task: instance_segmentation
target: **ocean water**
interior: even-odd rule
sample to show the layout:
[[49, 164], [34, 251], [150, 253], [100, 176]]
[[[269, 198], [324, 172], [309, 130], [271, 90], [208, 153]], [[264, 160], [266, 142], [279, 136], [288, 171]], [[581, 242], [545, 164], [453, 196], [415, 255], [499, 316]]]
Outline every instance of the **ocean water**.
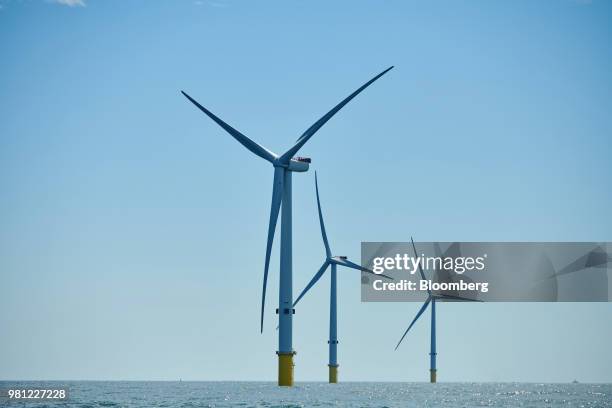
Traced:
[[0, 390], [10, 387], [23, 388], [51, 388], [66, 387], [69, 391], [68, 400], [52, 402], [29, 402], [0, 400], [0, 407], [80, 407], [84, 408], [105, 407], [329, 407], [506, 407], [612, 407], [612, 384], [537, 384], [515, 383], [394, 383], [350, 382], [333, 385], [325, 383], [298, 383], [292, 388], [281, 388], [270, 382], [101, 382], [89, 381], [67, 382], [0, 382]]

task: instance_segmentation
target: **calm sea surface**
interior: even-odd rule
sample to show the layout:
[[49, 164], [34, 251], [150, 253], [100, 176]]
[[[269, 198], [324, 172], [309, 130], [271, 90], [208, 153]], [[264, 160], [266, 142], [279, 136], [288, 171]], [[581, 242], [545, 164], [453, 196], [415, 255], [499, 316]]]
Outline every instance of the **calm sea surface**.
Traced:
[[435, 406], [460, 407], [612, 407], [612, 384], [534, 384], [512, 383], [439, 383], [434, 385], [426, 383], [343, 383], [335, 385], [324, 383], [298, 383], [294, 388], [279, 388], [273, 383], [259, 382], [83, 382], [0, 382], [0, 390], [10, 387], [27, 388], [39, 387], [48, 388], [68, 387], [69, 397], [67, 401], [29, 403], [0, 400], [0, 406], [7, 407], [203, 407], [324, 407], [328, 406], [349, 407], [431, 407]]

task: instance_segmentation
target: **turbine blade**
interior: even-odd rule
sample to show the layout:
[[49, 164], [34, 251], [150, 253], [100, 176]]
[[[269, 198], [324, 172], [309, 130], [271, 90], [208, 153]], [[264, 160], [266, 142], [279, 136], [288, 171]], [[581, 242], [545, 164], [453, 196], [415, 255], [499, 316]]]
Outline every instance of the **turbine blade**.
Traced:
[[323, 218], [320, 202], [317, 175], [315, 170], [315, 180], [316, 194], [318, 210], [321, 232], [326, 252], [328, 259], [331, 255], [331, 251], [329, 245]]
[[329, 261], [327, 260], [326, 260], [316, 274], [315, 274], [311, 280], [303, 290], [296, 300], [294, 301], [293, 306], [294, 308], [297, 304], [301, 299], [323, 275], [329, 265]]
[[397, 349], [409, 331], [418, 319], [423, 313], [424, 312], [431, 301], [431, 296], [427, 298], [427, 299], [424, 303], [411, 323], [402, 336], [395, 348], [396, 351]]
[[346, 259], [342, 259], [337, 257], [333, 257], [335, 258], [332, 258], [332, 262], [338, 265], [339, 265], [358, 270], [378, 276], [386, 278], [391, 280], [395, 280], [391, 277], [383, 274], [378, 274], [369, 269], [362, 266], [358, 264], [352, 262]]
[[212, 113], [183, 91], [180, 92], [197, 107], [225, 130], [240, 143], [255, 154], [272, 163], [277, 157], [277, 155], [250, 139], [223, 121]]
[[280, 157], [281, 162], [288, 162], [309, 139], [330, 119], [356, 96], [387, 72], [393, 68], [393, 66], [391, 66], [367, 82], [347, 97], [317, 121], [300, 136], [295, 145], [286, 152]]
[[268, 234], [266, 250], [265, 264], [262, 293], [261, 314], [261, 325], [260, 329], [263, 333], [263, 327], [265, 302], [267, 282], [270, 258], [279, 211], [281, 206], [284, 184], [284, 169], [280, 167], [275, 167], [272, 198], [270, 214]]
[[[426, 280], [422, 267], [421, 262], [418, 263], [419, 270], [422, 280]], [[418, 257], [417, 251], [412, 237], [411, 236], [411, 240], [413, 249], [415, 256], [416, 257]], [[427, 291], [428, 293], [431, 297], [431, 292], [428, 288]]]
[[482, 300], [469, 298], [463, 297], [461, 296], [444, 294], [440, 293], [442, 294], [437, 294], [433, 295], [434, 298], [439, 299], [447, 299], [463, 301], [476, 302], [482, 302]]

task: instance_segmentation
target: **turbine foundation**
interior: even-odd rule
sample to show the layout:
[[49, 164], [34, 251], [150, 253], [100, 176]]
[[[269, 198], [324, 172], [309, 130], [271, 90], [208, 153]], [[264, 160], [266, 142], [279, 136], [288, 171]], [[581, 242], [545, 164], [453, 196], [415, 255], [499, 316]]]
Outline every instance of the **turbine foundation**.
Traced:
[[278, 358], [278, 386], [293, 386], [294, 380], [294, 368], [293, 357], [296, 352], [277, 352]]
[[430, 382], [432, 383], [436, 383], [437, 381], [437, 370], [435, 369], [430, 369]]
[[338, 383], [338, 369], [339, 365], [328, 365], [329, 369], [329, 383], [333, 383], [334, 384]]

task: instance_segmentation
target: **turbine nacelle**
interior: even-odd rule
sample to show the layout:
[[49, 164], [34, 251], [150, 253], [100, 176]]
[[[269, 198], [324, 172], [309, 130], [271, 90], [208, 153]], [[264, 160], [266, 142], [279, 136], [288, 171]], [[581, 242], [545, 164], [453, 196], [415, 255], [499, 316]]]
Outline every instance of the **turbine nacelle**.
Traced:
[[271, 161], [274, 167], [278, 167], [283, 168], [289, 171], [296, 172], [304, 172], [308, 171], [311, 160], [310, 158], [296, 156], [290, 159], [285, 159], [284, 161], [282, 157], [277, 157]]
[[308, 171], [311, 160], [310, 158], [296, 156], [291, 159], [287, 168], [289, 171], [298, 172], [304, 172]]
[[342, 264], [349, 259], [348, 258], [347, 256], [330, 256], [326, 259], [331, 263], [340, 264]]

